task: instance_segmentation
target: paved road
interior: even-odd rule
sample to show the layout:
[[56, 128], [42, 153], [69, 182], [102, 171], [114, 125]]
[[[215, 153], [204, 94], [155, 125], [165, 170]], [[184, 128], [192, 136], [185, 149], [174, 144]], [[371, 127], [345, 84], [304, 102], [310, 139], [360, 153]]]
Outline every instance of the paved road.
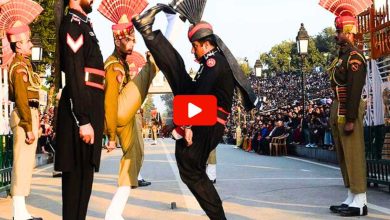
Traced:
[[[343, 219], [329, 212], [328, 208], [331, 203], [337, 204], [345, 199], [346, 191], [343, 187], [340, 172], [336, 166], [317, 163], [292, 157], [277, 157], [261, 156], [235, 149], [230, 145], [220, 145], [218, 149], [217, 182], [216, 187], [221, 196], [228, 219], [240, 220], [253, 219], [289, 219]], [[144, 166], [141, 171], [144, 178], [152, 182], [152, 186], [135, 189], [131, 191], [131, 196], [125, 209], [124, 219], [170, 219], [175, 220], [208, 219], [186, 187], [181, 183], [174, 157], [174, 142], [170, 139], [160, 139], [157, 145], [150, 145], [151, 141], [146, 141]], [[61, 214], [61, 202], [60, 179], [52, 179], [52, 165], [36, 169], [34, 176], [32, 192], [27, 202], [32, 213], [50, 220], [60, 219]], [[119, 149], [109, 154], [103, 152], [101, 172], [96, 175], [87, 219], [103, 219], [105, 210], [108, 206], [116, 187], [116, 181], [118, 169], [118, 164], [121, 154]], [[369, 206], [369, 215], [358, 219], [390, 219], [390, 195], [385, 187], [369, 190], [368, 196]], [[11, 199], [2, 194], [0, 198], [0, 220], [12, 218], [11, 208], [12, 206]], [[178, 209], [170, 210], [171, 202], [176, 202]]]

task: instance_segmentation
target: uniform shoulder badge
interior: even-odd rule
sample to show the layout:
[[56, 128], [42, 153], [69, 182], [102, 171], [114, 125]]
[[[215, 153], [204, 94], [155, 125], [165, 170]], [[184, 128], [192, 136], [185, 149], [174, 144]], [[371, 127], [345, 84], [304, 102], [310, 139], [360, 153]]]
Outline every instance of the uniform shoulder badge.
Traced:
[[363, 63], [361, 61], [354, 59], [349, 61], [349, 65], [351, 65], [351, 70], [354, 72], [358, 71], [360, 69], [360, 65]]
[[122, 83], [124, 77], [122, 73], [118, 73], [120, 74], [117, 74], [116, 80], [117, 78], [118, 83]]
[[76, 39], [74, 39], [68, 32], [67, 34], [67, 43], [70, 48], [71, 48], [74, 53], [78, 53], [76, 52], [82, 47], [84, 43], [84, 39], [83, 34], [79, 34], [81, 35]]
[[28, 82], [28, 74], [26, 70], [22, 68], [17, 70], [16, 69], [16, 73], [21, 74], [23, 74], [23, 80], [24, 82]]
[[210, 68], [214, 67], [216, 65], [216, 61], [215, 58], [210, 58], [206, 61], [206, 65]]

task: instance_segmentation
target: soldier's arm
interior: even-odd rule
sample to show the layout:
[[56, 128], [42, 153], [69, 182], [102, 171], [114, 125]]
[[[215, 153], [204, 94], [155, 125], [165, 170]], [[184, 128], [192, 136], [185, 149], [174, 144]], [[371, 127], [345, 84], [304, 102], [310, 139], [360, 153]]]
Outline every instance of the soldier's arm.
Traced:
[[69, 94], [72, 101], [73, 106], [72, 110], [76, 118], [75, 119], [80, 126], [90, 123], [89, 111], [91, 107], [91, 99], [88, 92], [86, 88], [85, 79], [85, 59], [84, 54], [87, 46], [85, 43], [85, 37], [81, 28], [76, 24], [72, 23], [70, 27], [61, 33], [61, 40], [64, 47], [61, 61], [63, 62], [62, 66], [64, 67], [66, 78], [66, 83], [69, 88]]
[[184, 61], [180, 55], [171, 44], [163, 35], [159, 29], [156, 33], [157, 37], [153, 40], [149, 40], [144, 38], [146, 46], [147, 46], [154, 58], [158, 67], [160, 68], [167, 80], [171, 88], [174, 95], [185, 93], [185, 92], [190, 90], [193, 84], [192, 79], [188, 74], [185, 68]]
[[357, 54], [352, 54], [349, 60], [348, 66], [347, 79], [347, 94], [346, 109], [347, 107], [346, 120], [349, 122], [354, 122], [358, 115], [359, 105], [361, 98], [362, 90], [365, 83], [366, 75], [366, 64], [364, 59], [361, 55]]
[[118, 101], [119, 89], [120, 85], [119, 80], [121, 80], [121, 77], [122, 73], [114, 70], [114, 65], [112, 65], [107, 68], [106, 72], [105, 97], [104, 103], [105, 113], [105, 117], [107, 132], [108, 138], [109, 136], [109, 141], [116, 141], [116, 130], [117, 126], [118, 108]]
[[27, 86], [26, 83], [28, 80], [28, 73], [24, 70], [21, 68], [14, 70], [14, 73], [12, 73], [13, 82], [15, 89], [15, 102], [20, 118], [19, 126], [23, 128], [25, 132], [31, 132], [32, 130], [32, 122], [31, 111], [28, 104], [27, 90]]

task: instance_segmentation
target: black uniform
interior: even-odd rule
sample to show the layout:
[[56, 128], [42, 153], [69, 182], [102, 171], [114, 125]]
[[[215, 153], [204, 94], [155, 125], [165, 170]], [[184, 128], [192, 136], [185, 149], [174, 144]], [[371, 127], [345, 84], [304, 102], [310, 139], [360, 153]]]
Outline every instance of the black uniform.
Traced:
[[[200, 60], [201, 66], [195, 78], [194, 82], [186, 71], [184, 63], [181, 57], [178, 53], [161, 33], [157, 30], [155, 39], [151, 40], [145, 39], [145, 43], [155, 59], [157, 64], [164, 74], [170, 85], [174, 95], [191, 94], [204, 94], [216, 96], [218, 107], [223, 109], [225, 112], [231, 109], [235, 83], [233, 74], [225, 57], [216, 49], [203, 56]], [[222, 139], [224, 131], [224, 124], [217, 123], [213, 126], [193, 126], [193, 146], [187, 147], [184, 139], [177, 140], [175, 154], [181, 178], [195, 196], [199, 203], [210, 219], [226, 219], [222, 205], [222, 202], [214, 186], [206, 174], [206, 162], [211, 151], [216, 148]]]
[[[94, 171], [98, 171], [99, 168], [102, 144], [104, 112], [104, 64], [98, 42], [89, 19], [81, 13], [75, 10], [70, 9], [68, 14], [64, 18], [61, 24], [59, 33], [60, 39], [61, 71], [65, 73], [66, 79], [66, 85], [63, 90], [58, 109], [57, 134], [57, 144], [55, 164], [55, 169], [63, 172], [62, 181], [63, 213], [63, 219], [70, 220], [78, 220], [85, 219], [92, 187], [93, 177]], [[94, 130], [95, 139], [93, 145], [85, 144], [79, 136], [79, 126], [91, 123]]]

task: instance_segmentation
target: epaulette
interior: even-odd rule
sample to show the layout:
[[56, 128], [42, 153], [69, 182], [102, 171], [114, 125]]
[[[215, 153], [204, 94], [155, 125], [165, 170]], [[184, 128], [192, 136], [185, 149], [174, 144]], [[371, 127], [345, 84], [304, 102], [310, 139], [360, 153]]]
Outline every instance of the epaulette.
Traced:
[[88, 19], [88, 18], [84, 20], [85, 19], [83, 19], [77, 15], [71, 12], [69, 12], [69, 16], [70, 15], [72, 16], [70, 22], [75, 22], [79, 24], [80, 26], [81, 22], [83, 22], [87, 24], [89, 20]]

